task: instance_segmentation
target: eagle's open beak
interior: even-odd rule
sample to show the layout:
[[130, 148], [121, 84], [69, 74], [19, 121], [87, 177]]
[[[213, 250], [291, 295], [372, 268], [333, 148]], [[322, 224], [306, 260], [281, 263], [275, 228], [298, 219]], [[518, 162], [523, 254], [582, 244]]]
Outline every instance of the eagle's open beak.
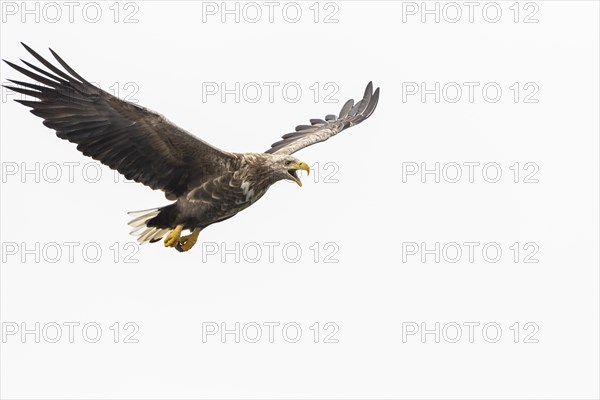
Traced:
[[298, 177], [296, 173], [297, 170], [303, 170], [307, 172], [307, 174], [310, 174], [310, 169], [308, 165], [305, 163], [300, 161], [298, 162], [290, 165], [288, 169], [288, 173], [291, 177], [293, 181], [294, 181], [300, 186], [302, 186], [302, 183]]

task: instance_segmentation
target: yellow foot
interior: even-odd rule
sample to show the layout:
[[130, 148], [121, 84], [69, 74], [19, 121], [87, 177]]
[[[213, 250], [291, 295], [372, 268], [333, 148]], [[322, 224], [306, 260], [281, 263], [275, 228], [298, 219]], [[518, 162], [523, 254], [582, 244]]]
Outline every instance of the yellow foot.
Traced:
[[192, 233], [188, 235], [180, 237], [178, 245], [176, 247], [177, 250], [181, 252], [185, 252], [189, 250], [194, 246], [197, 241], [200, 231], [201, 230], [197, 228], [195, 229], [194, 229]]
[[164, 242], [165, 247], [174, 247], [178, 245], [180, 238], [181, 232], [183, 228], [183, 225], [178, 225], [177, 227], [170, 232], [169, 233], [165, 239]]

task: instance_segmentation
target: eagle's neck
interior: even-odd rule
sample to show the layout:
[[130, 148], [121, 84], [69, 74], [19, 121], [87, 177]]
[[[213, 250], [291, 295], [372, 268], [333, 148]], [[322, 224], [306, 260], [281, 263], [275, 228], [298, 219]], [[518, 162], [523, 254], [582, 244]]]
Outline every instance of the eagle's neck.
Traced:
[[259, 153], [245, 153], [241, 155], [240, 171], [243, 173], [243, 180], [249, 182], [249, 184], [265, 190], [274, 183], [281, 179], [274, 171], [274, 158], [271, 154]]

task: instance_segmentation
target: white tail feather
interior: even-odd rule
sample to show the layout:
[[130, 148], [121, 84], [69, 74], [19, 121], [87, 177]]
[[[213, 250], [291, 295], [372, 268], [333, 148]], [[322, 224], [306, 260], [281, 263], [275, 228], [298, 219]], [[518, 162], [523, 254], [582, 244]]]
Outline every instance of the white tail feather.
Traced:
[[170, 231], [170, 229], [158, 229], [152, 236], [148, 237], [148, 240], [153, 241], [154, 241], [162, 239], [162, 237]]
[[159, 208], [129, 212], [128, 214], [136, 217], [127, 224], [134, 228], [130, 233], [130, 234], [138, 237], [137, 241], [141, 244], [151, 241], [159, 240], [171, 229], [167, 229], [155, 227], [147, 227], [146, 225], [148, 221], [155, 217], [161, 212]]
[[[127, 224], [133, 227], [138, 227], [144, 225], [148, 220], [153, 218], [159, 214], [160, 213], [160, 209], [150, 209], [152, 210], [147, 210], [127, 213], [131, 215], [135, 215], [138, 216], [131, 221]], [[141, 215], [138, 213], [142, 213]]]

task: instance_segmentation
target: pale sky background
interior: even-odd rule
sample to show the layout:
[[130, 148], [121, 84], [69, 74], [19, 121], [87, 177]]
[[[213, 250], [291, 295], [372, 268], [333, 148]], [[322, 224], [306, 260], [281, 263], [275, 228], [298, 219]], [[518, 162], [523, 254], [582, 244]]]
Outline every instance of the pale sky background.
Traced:
[[[439, 16], [424, 13], [420, 2], [335, 2], [277, 3], [270, 22], [266, 3], [227, 3], [234, 14], [223, 14], [221, 2], [180, 2], [78, 3], [72, 11], [63, 3], [36, 3], [2, 2], [1, 58], [34, 61], [18, 42], [23, 41], [48, 58], [50, 46], [86, 79], [156, 111], [205, 140], [228, 151], [262, 151], [297, 125], [338, 112], [345, 100], [360, 97], [368, 80], [382, 88], [380, 104], [370, 120], [296, 156], [317, 168], [301, 187], [281, 182], [256, 204], [230, 220], [206, 229], [193, 250], [183, 255], [158, 243], [137, 248], [129, 232], [127, 212], [169, 204], [162, 195], [136, 183], [114, 182], [114, 172], [81, 155], [72, 144], [60, 140], [6, 90], [2, 89], [0, 151], [2, 166], [1, 217], [1, 397], [16, 398], [598, 398], [599, 275], [598, 271], [599, 5], [594, 1], [481, 2], [471, 11], [461, 3], [427, 3]], [[2, 64], [0, 79], [29, 80]], [[239, 344], [232, 333], [221, 339], [221, 328], [233, 330], [239, 322]], [[39, 344], [33, 332], [22, 337], [22, 328], [34, 330], [39, 322]], [[103, 331], [96, 344], [88, 342], [98, 326]], [[434, 332], [438, 323], [439, 344], [433, 332], [421, 338], [423, 327]], [[76, 323], [73, 341], [69, 341], [68, 323]], [[439, 165], [439, 184], [429, 172]], [[275, 331], [272, 344], [269, 340], [269, 322]], [[257, 325], [263, 335], [253, 344]], [[63, 335], [53, 343], [58, 325]], [[222, 99], [222, 88], [234, 90]], [[292, 342], [298, 326], [303, 334]]]

